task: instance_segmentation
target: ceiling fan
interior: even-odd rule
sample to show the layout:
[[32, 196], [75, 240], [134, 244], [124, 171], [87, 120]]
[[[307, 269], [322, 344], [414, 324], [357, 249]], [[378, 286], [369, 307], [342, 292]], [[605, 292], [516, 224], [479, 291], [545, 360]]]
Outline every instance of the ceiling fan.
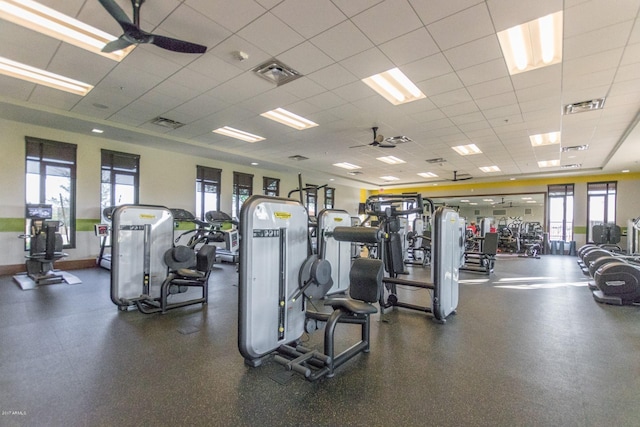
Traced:
[[378, 127], [372, 127], [373, 135], [373, 140], [371, 143], [352, 146], [348, 148], [354, 148], [366, 146], [372, 146], [382, 148], [395, 148], [397, 144], [402, 143], [413, 141], [411, 139], [405, 136], [400, 136], [390, 137], [385, 139], [383, 135], [377, 133]]
[[123, 49], [134, 44], [149, 43], [168, 50], [185, 53], [204, 53], [208, 47], [197, 44], [146, 32], [140, 28], [140, 8], [145, 0], [131, 0], [133, 8], [133, 22], [114, 0], [99, 0], [102, 5], [107, 11], [119, 24], [122, 28], [124, 32], [118, 39], [106, 44], [102, 50], [104, 52], [112, 52]]

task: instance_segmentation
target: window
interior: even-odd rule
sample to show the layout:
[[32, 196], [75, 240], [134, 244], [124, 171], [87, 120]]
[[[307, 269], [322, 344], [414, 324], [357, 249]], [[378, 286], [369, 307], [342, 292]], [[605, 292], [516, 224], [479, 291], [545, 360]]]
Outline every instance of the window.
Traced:
[[573, 219], [574, 197], [574, 184], [560, 184], [558, 185], [549, 185], [548, 188], [549, 209], [548, 213], [549, 223], [548, 227], [550, 240], [573, 241]]
[[140, 156], [138, 155], [119, 152], [101, 149], [101, 210], [102, 222], [107, 221], [104, 217], [104, 209], [108, 207], [118, 206], [124, 204], [137, 204], [139, 200], [139, 164]]
[[602, 224], [615, 223], [616, 219], [616, 182], [597, 182], [597, 183], [587, 183], [587, 241], [591, 241], [591, 235], [593, 226], [597, 224]]
[[252, 195], [252, 185], [253, 175], [235, 172], [233, 174], [233, 179], [232, 212], [232, 218], [238, 218], [242, 204]]
[[275, 196], [275, 197], [279, 196], [279, 189], [280, 179], [267, 177], [263, 177], [263, 194], [269, 196]]
[[[59, 231], [63, 239], [63, 248], [75, 248], [75, 209], [76, 187], [76, 145], [60, 142], [39, 139], [26, 136], [26, 203], [43, 204], [51, 204], [53, 209], [52, 220], [60, 221]], [[25, 224], [25, 233], [30, 234], [28, 219]]]
[[335, 193], [335, 188], [328, 187], [324, 187], [324, 205], [326, 209], [333, 209], [334, 207]]
[[312, 184], [306, 184], [305, 188], [306, 198], [306, 206], [309, 216], [312, 217], [316, 216], [317, 210], [317, 186]]
[[209, 211], [220, 211], [220, 193], [221, 169], [212, 168], [203, 166], [197, 166], [196, 189], [196, 210], [195, 214], [196, 218], [203, 220], [205, 219], [205, 213]]

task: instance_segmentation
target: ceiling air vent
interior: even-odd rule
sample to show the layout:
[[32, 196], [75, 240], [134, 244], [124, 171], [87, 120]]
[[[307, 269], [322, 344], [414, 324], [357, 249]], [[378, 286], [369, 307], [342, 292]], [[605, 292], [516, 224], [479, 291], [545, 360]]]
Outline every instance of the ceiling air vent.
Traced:
[[308, 160], [308, 158], [304, 156], [300, 155], [292, 155], [294, 156], [289, 156], [289, 159], [295, 160], [297, 161]]
[[446, 162], [446, 160], [442, 158], [432, 158], [434, 159], [430, 159], [424, 160], [428, 163], [433, 164], [438, 163], [442, 163]]
[[601, 109], [604, 107], [605, 98], [599, 98], [591, 100], [575, 103], [565, 105], [564, 110], [565, 115], [591, 111]]
[[261, 77], [273, 83], [277, 86], [280, 86], [303, 76], [302, 74], [275, 59], [272, 59], [254, 68], [252, 71]]
[[587, 150], [588, 149], [588, 145], [576, 145], [578, 146], [574, 146], [562, 147], [562, 152], [579, 151]]
[[181, 127], [185, 125], [186, 124], [182, 123], [169, 119], [161, 117], [157, 117], [149, 122], [153, 124], [167, 128], [176, 129]]
[[351, 171], [347, 173], [349, 174], [347, 175], [355, 176], [360, 175], [363, 173], [359, 171]]
[[581, 168], [582, 165], [580, 164], [569, 164], [565, 165], [563, 165], [562, 164], [561, 169], [568, 169]]

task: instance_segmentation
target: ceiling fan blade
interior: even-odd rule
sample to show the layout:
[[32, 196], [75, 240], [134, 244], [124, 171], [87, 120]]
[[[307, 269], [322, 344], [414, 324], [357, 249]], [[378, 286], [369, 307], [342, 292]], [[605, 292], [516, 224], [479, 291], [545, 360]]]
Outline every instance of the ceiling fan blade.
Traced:
[[126, 28], [122, 24], [133, 24], [131, 20], [117, 3], [113, 0], [98, 0], [107, 11], [123, 28], [126, 32]]
[[131, 45], [132, 45], [132, 43], [125, 39], [123, 35], [118, 39], [113, 41], [106, 44], [101, 51], [107, 53], [109, 53], [124, 49]]
[[185, 53], [191, 53], [200, 54], [206, 52], [207, 48], [206, 46], [158, 35], [152, 34], [149, 42], [155, 45], [168, 50]]

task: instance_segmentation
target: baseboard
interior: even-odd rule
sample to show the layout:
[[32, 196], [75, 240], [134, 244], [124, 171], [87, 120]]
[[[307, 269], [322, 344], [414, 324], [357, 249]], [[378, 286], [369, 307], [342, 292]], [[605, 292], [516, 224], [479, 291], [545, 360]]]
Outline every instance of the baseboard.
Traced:
[[[54, 268], [60, 270], [76, 270], [80, 269], [93, 268], [97, 267], [95, 258], [89, 258], [91, 259], [73, 260], [61, 260], [54, 263]], [[15, 265], [0, 265], [0, 275], [14, 275], [22, 272], [26, 272], [25, 264], [19, 264]]]

